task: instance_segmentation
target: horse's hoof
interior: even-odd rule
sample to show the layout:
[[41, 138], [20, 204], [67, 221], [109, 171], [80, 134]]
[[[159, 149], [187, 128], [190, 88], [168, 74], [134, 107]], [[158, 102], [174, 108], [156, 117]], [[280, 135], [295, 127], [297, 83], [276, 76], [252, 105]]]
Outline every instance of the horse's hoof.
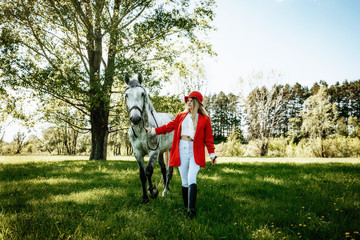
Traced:
[[155, 187], [153, 188], [150, 190], [149, 189], [149, 194], [152, 199], [158, 198], [157, 197], [159, 192], [157, 188]]
[[145, 198], [142, 199], [142, 204], [146, 204], [149, 203], [149, 199], [147, 198], [143, 199]]

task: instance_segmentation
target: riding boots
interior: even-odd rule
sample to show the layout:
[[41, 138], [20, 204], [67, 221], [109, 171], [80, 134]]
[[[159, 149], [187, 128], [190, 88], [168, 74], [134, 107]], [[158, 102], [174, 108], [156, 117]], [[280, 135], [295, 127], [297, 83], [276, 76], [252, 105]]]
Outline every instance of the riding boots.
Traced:
[[189, 186], [188, 201], [188, 214], [187, 214], [190, 219], [194, 218], [196, 215], [195, 205], [196, 205], [197, 188], [197, 184], [192, 184]]
[[182, 185], [182, 195], [185, 209], [187, 210], [188, 206], [188, 187], [183, 187]]

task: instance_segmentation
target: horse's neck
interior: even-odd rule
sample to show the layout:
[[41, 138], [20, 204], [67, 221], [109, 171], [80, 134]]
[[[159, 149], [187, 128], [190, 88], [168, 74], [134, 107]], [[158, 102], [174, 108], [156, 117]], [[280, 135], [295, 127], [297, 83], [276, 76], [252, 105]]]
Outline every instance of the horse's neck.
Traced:
[[143, 117], [145, 126], [150, 126], [150, 122], [152, 122], [154, 124], [156, 120], [154, 118], [154, 114], [155, 110], [153, 109], [151, 104], [147, 103], [145, 107], [145, 111], [143, 113]]

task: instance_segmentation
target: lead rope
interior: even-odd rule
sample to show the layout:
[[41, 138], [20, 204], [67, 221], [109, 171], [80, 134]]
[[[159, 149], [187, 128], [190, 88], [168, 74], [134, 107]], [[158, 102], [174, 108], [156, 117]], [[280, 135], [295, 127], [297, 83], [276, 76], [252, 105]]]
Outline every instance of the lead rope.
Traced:
[[[207, 166], [205, 170], [198, 179], [202, 179], [202, 178], [207, 171], [212, 165], [213, 164], [211, 164]], [[215, 160], [210, 160], [213, 161], [215, 161], [217, 157], [216, 155], [214, 159]]]

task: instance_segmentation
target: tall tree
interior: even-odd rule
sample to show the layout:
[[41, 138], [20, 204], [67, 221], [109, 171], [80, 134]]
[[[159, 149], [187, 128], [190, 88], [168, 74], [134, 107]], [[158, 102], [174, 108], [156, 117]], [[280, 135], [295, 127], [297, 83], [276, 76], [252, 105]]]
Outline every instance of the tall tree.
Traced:
[[209, 97], [205, 97], [204, 101], [206, 109], [211, 118], [214, 137], [215, 142], [225, 141], [228, 136], [232, 130], [239, 132], [241, 132], [240, 128], [241, 122], [241, 117], [239, 101], [237, 96], [231, 93], [227, 94], [220, 92], [219, 94], [215, 94]]
[[290, 97], [287, 104], [286, 103], [287, 113], [287, 130], [286, 135], [292, 142], [297, 143], [301, 140], [302, 137], [304, 137], [301, 131], [302, 119], [300, 115], [300, 113], [302, 109], [304, 101], [310, 96], [310, 92], [308, 88], [301, 85], [302, 84], [297, 83], [292, 87], [291, 88], [290, 93]]
[[335, 127], [336, 123], [337, 114], [336, 105], [329, 102], [327, 92], [327, 88], [325, 85], [321, 85], [318, 90], [317, 93], [311, 96], [304, 102], [303, 109], [301, 112], [302, 122], [301, 130], [308, 136], [311, 138], [320, 138], [321, 157], [325, 157], [325, 152], [323, 144], [323, 140], [333, 132]]
[[245, 103], [245, 110], [248, 128], [248, 139], [261, 139], [261, 155], [263, 156], [267, 153], [268, 145], [271, 136], [275, 135], [281, 124], [284, 120], [284, 113], [286, 110], [285, 106], [287, 103], [289, 98], [288, 89], [282, 86], [277, 86], [275, 85], [269, 90], [264, 86], [260, 88], [255, 88], [248, 96]]
[[357, 117], [359, 120], [360, 114], [360, 80], [351, 82], [345, 81], [341, 84], [338, 82], [330, 87], [329, 86], [328, 93], [331, 103], [333, 103], [337, 106], [339, 117], [343, 117], [348, 123], [348, 117]]
[[[108, 135], [115, 127], [111, 118], [118, 108], [113, 99], [114, 90], [120, 90], [123, 84], [121, 76], [126, 72], [142, 72], [147, 76], [156, 75], [156, 69], [165, 69], [186, 68], [181, 59], [184, 54], [192, 54], [197, 59], [197, 53], [212, 54], [211, 46], [200, 39], [212, 28], [209, 23], [214, 19], [214, 0], [204, 0], [193, 3], [188, 0], [157, 1], [153, 0], [62, 0], [30, 1], [8, 0], [0, 2], [1, 15], [0, 24], [1, 33], [0, 40], [0, 63], [3, 67], [0, 77], [7, 85], [17, 89], [21, 87], [31, 89], [44, 101], [50, 102], [54, 99], [60, 100], [72, 109], [79, 111], [88, 122], [88, 127], [91, 131], [91, 150], [90, 159], [106, 159], [107, 141]], [[158, 84], [155, 80], [147, 85]], [[83, 125], [78, 128], [84, 130]]]

